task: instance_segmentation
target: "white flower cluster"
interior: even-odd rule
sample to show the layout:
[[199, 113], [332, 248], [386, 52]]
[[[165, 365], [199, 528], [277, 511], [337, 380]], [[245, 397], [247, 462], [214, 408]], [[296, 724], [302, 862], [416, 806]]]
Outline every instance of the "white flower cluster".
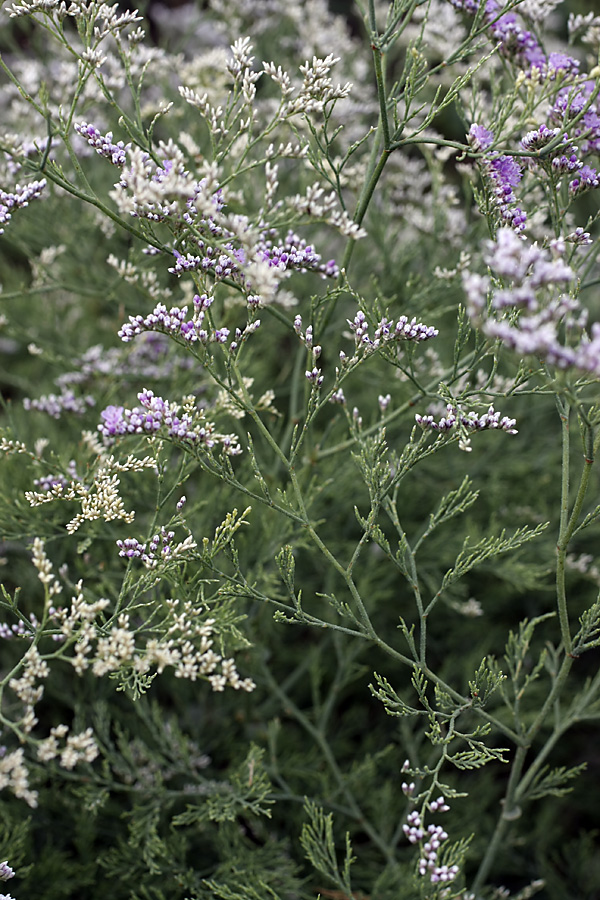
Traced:
[[43, 697], [44, 689], [42, 684], [36, 685], [36, 681], [41, 681], [49, 675], [50, 670], [46, 661], [41, 657], [36, 645], [31, 645], [27, 649], [19, 665], [21, 672], [20, 677], [12, 677], [9, 681], [9, 686], [16, 694], [25, 707], [24, 713], [20, 721], [20, 725], [24, 732], [29, 733], [37, 723], [37, 718], [34, 711], [35, 705]]
[[261, 73], [252, 71], [252, 67], [254, 59], [250, 52], [252, 47], [249, 37], [244, 37], [236, 40], [231, 48], [232, 52], [232, 56], [227, 63], [227, 69], [239, 86], [241, 90], [244, 101], [248, 106], [251, 106], [256, 96], [256, 88], [255, 84], [260, 77]]
[[197, 622], [197, 617], [201, 612], [188, 601], [168, 600], [168, 625], [163, 636], [149, 638], [142, 647], [136, 643], [136, 632], [132, 630], [129, 613], [121, 613], [110, 630], [104, 630], [90, 620], [108, 601], [85, 605], [82, 595], [73, 600], [77, 608], [63, 621], [62, 630], [64, 634], [74, 627], [77, 620], [85, 620], [77, 635], [76, 653], [71, 662], [79, 675], [89, 668], [97, 678], [124, 669], [132, 669], [143, 676], [155, 668], [159, 675], [168, 667], [173, 668], [176, 677], [194, 681], [204, 677], [215, 691], [223, 691], [227, 685], [237, 690], [252, 691], [256, 686], [250, 678], [240, 679], [234, 659], [225, 659], [213, 650], [213, 627], [216, 621], [210, 618]]
[[[59, 757], [60, 764], [63, 768], [71, 770], [80, 762], [92, 762], [97, 758], [99, 751], [91, 727], [77, 734], [68, 735], [69, 729], [67, 725], [62, 724], [51, 728], [49, 737], [39, 742], [37, 749], [37, 758], [41, 761], [49, 761]], [[66, 741], [61, 749], [58, 742], [66, 737]]]
[[571, 41], [578, 37], [584, 42], [596, 46], [600, 46], [600, 16], [594, 14], [594, 11], [584, 14], [569, 13], [568, 25], [569, 37]]
[[366, 236], [366, 231], [356, 223], [352, 219], [346, 211], [339, 209], [339, 201], [337, 195], [334, 191], [327, 193], [318, 181], [317, 181], [308, 186], [304, 195], [297, 194], [286, 201], [288, 207], [300, 215], [323, 221], [340, 231], [342, 235], [357, 240]]
[[91, 20], [94, 25], [93, 36], [96, 47], [103, 40], [110, 35], [116, 36], [127, 27], [137, 22], [142, 21], [142, 17], [138, 15], [137, 10], [125, 11], [118, 3], [110, 4], [93, 0], [71, 0], [67, 2], [63, 0], [23, 0], [9, 7], [9, 14], [11, 18], [16, 18], [35, 15], [36, 13], [49, 14], [55, 14], [59, 22], [68, 16], [77, 20], [82, 18], [88, 26]]
[[96, 635], [96, 628], [93, 622], [99, 614], [109, 606], [109, 599], [101, 598], [88, 603], [84, 598], [83, 589], [83, 583], [80, 579], [76, 586], [77, 593], [71, 598], [71, 605], [69, 610], [62, 608], [50, 610], [53, 620], [59, 628], [58, 638], [64, 642], [71, 642], [76, 640], [74, 656], [70, 660], [77, 674], [81, 674], [90, 666], [87, 656], [91, 648], [90, 644]]
[[66, 526], [68, 533], [74, 533], [86, 521], [101, 519], [105, 521], [121, 520], [130, 523], [135, 517], [135, 511], [126, 511], [118, 489], [120, 482], [116, 472], [139, 471], [145, 468], [156, 468], [156, 461], [150, 457], [139, 459], [130, 456], [122, 463], [110, 456], [98, 470], [89, 486], [80, 481], [72, 481], [66, 486], [59, 482], [55, 483], [50, 490], [41, 492], [29, 491], [24, 493], [31, 506], [38, 506], [58, 499], [68, 501], [75, 500], [81, 504], [81, 511]]
[[26, 445], [22, 442], [17, 440], [9, 439], [3, 436], [0, 439], [0, 451], [4, 452], [8, 454], [28, 453]]
[[187, 200], [195, 196], [199, 189], [196, 179], [186, 170], [184, 153], [170, 140], [167, 144], [161, 142], [158, 149], [163, 165], [157, 167], [146, 152], [135, 146], [126, 149], [127, 161], [122, 170], [121, 178], [110, 195], [115, 202], [120, 213], [127, 215], [159, 220], [169, 216], [176, 216], [185, 213]]
[[0, 746], [0, 791], [6, 788], [10, 789], [16, 797], [24, 800], [30, 807], [36, 808], [38, 800], [38, 792], [29, 788], [29, 774], [24, 762], [24, 751], [22, 747], [9, 753], [5, 746]]
[[313, 112], [322, 113], [326, 104], [334, 100], [348, 97], [352, 88], [352, 84], [348, 82], [343, 85], [339, 84], [334, 85], [329, 74], [332, 68], [340, 59], [330, 54], [324, 59], [313, 56], [312, 63], [307, 62], [300, 66], [300, 71], [303, 76], [302, 86], [297, 96], [289, 100], [285, 112], [286, 116], [311, 113]]
[[50, 597], [62, 592], [62, 587], [58, 581], [53, 577], [52, 564], [46, 554], [44, 543], [40, 538], [36, 537], [33, 542], [32, 555], [32, 560], [33, 564], [38, 571], [38, 578], [47, 588], [47, 596]]
[[[241, 679], [233, 659], [225, 659], [213, 650], [214, 618], [201, 619], [203, 608], [195, 607], [191, 602], [172, 599], [166, 601], [167, 614], [160, 627], [160, 633], [139, 644], [137, 631], [132, 627], [129, 614], [123, 611], [109, 628], [96, 621], [98, 615], [108, 607], [109, 601], [103, 598], [89, 603], [84, 598], [82, 581], [76, 585], [77, 593], [72, 598], [70, 609], [51, 609], [52, 619], [59, 628], [60, 640], [65, 643], [74, 643], [74, 654], [69, 660], [78, 676], [89, 670], [97, 677], [124, 670], [132, 670], [141, 675], [148, 674], [154, 667], [159, 675], [168, 667], [173, 668], [175, 676], [193, 681], [204, 677], [215, 691], [223, 691], [227, 685], [237, 690], [252, 691], [256, 686], [250, 678]], [[38, 671], [32, 655], [27, 679], [21, 679], [24, 703], [29, 697], [31, 674]]]

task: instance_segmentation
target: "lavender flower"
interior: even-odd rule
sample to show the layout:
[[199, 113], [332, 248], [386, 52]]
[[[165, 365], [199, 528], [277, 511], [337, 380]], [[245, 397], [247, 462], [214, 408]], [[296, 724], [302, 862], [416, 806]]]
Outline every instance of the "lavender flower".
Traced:
[[206, 312], [212, 303], [212, 299], [206, 295], [195, 295], [193, 301], [195, 308], [195, 315], [188, 320], [188, 307], [173, 307], [169, 310], [164, 304], [159, 303], [150, 314], [145, 317], [139, 315], [129, 317], [129, 323], [124, 324], [118, 332], [119, 337], [125, 342], [131, 342], [135, 336], [147, 331], [154, 332], [160, 332], [172, 335], [190, 343], [199, 342], [206, 344], [209, 339], [209, 334], [203, 327]]
[[596, 170], [587, 165], [582, 165], [574, 179], [570, 182], [569, 189], [571, 195], [575, 196], [587, 190], [600, 186], [600, 180]]
[[[29, 613], [29, 620], [31, 628], [27, 627], [23, 619], [9, 627], [6, 623], [0, 623], [0, 638], [7, 640], [17, 637], [21, 637], [32, 640], [39, 625], [37, 618], [34, 613]], [[2, 870], [0, 864], [0, 880], [2, 880]]]
[[75, 130], [86, 140], [89, 145], [95, 149], [98, 154], [110, 160], [112, 164], [122, 168], [125, 164], [127, 160], [127, 150], [131, 148], [131, 144], [125, 145], [122, 140], [116, 143], [112, 143], [112, 131], [104, 135], [93, 125], [83, 122], [74, 125]]
[[[534, 34], [523, 26], [514, 12], [502, 13], [502, 7], [499, 0], [485, 0], [485, 8], [484, 17], [488, 24], [490, 36], [495, 42], [499, 42], [502, 54], [513, 61], [522, 69], [531, 72], [535, 67], [542, 76], [552, 80], [559, 76], [563, 78], [577, 75], [579, 71], [579, 61], [567, 55], [559, 52], [552, 53], [547, 57]], [[475, 16], [481, 6], [479, 0], [450, 0], [451, 4], [459, 10]]]
[[[521, 145], [523, 149], [532, 151], [541, 149], [549, 144], [560, 132], [559, 128], [550, 129], [544, 123], [538, 129], [528, 132], [521, 141]], [[569, 140], [566, 134], [564, 136], [565, 140]]]
[[14, 877], [14, 870], [8, 865], [8, 861], [0, 862], [0, 880], [7, 881]]
[[[600, 151], [600, 109], [597, 98], [592, 100], [596, 85], [594, 81], [588, 79], [575, 90], [571, 87], [566, 87], [560, 90], [550, 111], [549, 120], [560, 128], [568, 130], [572, 139], [578, 141], [579, 153], [583, 156]], [[571, 120], [583, 113], [576, 125], [571, 125]]]
[[46, 395], [36, 399], [24, 398], [23, 405], [26, 410], [33, 409], [47, 413], [54, 418], [58, 419], [64, 411], [76, 415], [82, 415], [86, 412], [87, 408], [95, 406], [95, 399], [90, 395], [83, 397], [76, 397], [73, 391], [68, 389], [63, 389], [60, 395], [52, 394]]
[[[515, 206], [516, 200], [513, 188], [519, 184], [522, 178], [521, 168], [514, 158], [508, 155], [500, 155], [490, 154], [483, 157], [480, 163], [481, 169], [485, 177], [491, 182], [493, 193], [501, 220], [512, 227], [517, 234], [525, 228], [526, 214], [519, 208]], [[466, 138], [475, 150], [484, 150], [491, 146], [494, 138], [493, 132], [473, 123]], [[532, 132], [531, 140], [534, 140]]]
[[4, 233], [4, 225], [8, 224], [11, 218], [12, 211], [17, 208], [23, 208], [28, 206], [30, 200], [34, 199], [40, 196], [46, 184], [46, 179], [38, 181], [33, 181], [23, 186], [17, 184], [13, 192], [6, 192], [0, 189], [0, 235]]
[[258, 244], [258, 256], [281, 271], [314, 271], [325, 277], [337, 278], [340, 270], [334, 260], [329, 260], [326, 264], [321, 263], [321, 257], [315, 250], [313, 246], [308, 244], [290, 229], [283, 244], [279, 246], [273, 244], [271, 240], [265, 239]]
[[[429, 875], [430, 883], [449, 883], [455, 880], [459, 872], [459, 867], [455, 865], [439, 864], [439, 853], [443, 843], [449, 838], [447, 833], [440, 825], [430, 824], [426, 832], [420, 815], [415, 809], [407, 816], [407, 822], [403, 827], [404, 834], [411, 844], [421, 844], [422, 855], [418, 863], [418, 872], [420, 876]], [[444, 797], [440, 797], [429, 805], [430, 810], [441, 812], [448, 811], [450, 807], [445, 803]]]
[[501, 52], [506, 56], [513, 59], [523, 68], [535, 66], [541, 69], [546, 62], [546, 58], [535, 36], [521, 26], [515, 13], [508, 13], [497, 18], [501, 8], [498, 0], [486, 0], [486, 18], [490, 23], [489, 31], [492, 37], [501, 43]]
[[67, 486], [68, 482], [64, 476], [60, 475], [47, 475], [34, 480], [33, 484], [41, 491], [50, 491], [57, 485]]
[[198, 545], [189, 534], [182, 542], [174, 543], [175, 532], [167, 529], [162, 525], [160, 532], [154, 535], [147, 544], [139, 541], [135, 538], [128, 538], [124, 540], [118, 540], [116, 543], [119, 548], [119, 556], [129, 560], [139, 558], [146, 568], [152, 569], [157, 567], [160, 563], [165, 563], [185, 557], [190, 551], [195, 549]]
[[364, 313], [359, 310], [353, 320], [347, 320], [349, 326], [354, 335], [356, 348], [368, 352], [373, 352], [382, 346], [401, 341], [410, 341], [421, 342], [437, 336], [439, 332], [435, 327], [422, 324], [414, 317], [410, 320], [404, 314], [395, 323], [385, 317], [378, 323], [372, 339], [369, 334], [369, 326]]
[[516, 201], [513, 189], [519, 184], [522, 178], [521, 168], [514, 158], [503, 155], [489, 160], [486, 165], [487, 173], [494, 186], [494, 192], [502, 220], [510, 224], [517, 233], [524, 229], [526, 216], [519, 208], [511, 209]]
[[321, 373], [321, 369], [313, 366], [313, 369], [305, 372], [305, 376], [309, 382], [319, 388], [323, 384], [324, 378]]
[[146, 389], [138, 393], [139, 407], [128, 409], [122, 406], [111, 405], [101, 412], [101, 420], [98, 429], [108, 443], [112, 442], [115, 437], [131, 434], [163, 434], [172, 440], [212, 450], [216, 443], [220, 443], [227, 455], [237, 455], [242, 452], [235, 435], [225, 435], [216, 433], [214, 424], [205, 419], [202, 410], [192, 409], [181, 412], [178, 404], [173, 404], [154, 394], [152, 390]]
[[[467, 296], [467, 312], [474, 324], [490, 337], [501, 340], [507, 347], [522, 356], [533, 355], [560, 369], [576, 369], [596, 375], [600, 374], [600, 323], [592, 324], [591, 335], [584, 331], [587, 315], [575, 298], [563, 294], [547, 297], [548, 289], [560, 287], [573, 281], [574, 273], [561, 257], [565, 247], [565, 241], [554, 242], [553, 255], [535, 245], [530, 246], [518, 238], [508, 229], [500, 229], [497, 242], [489, 242], [484, 260], [490, 268], [511, 284], [505, 288], [492, 288], [491, 279], [467, 272], [463, 273], [463, 283]], [[570, 333], [570, 343], [564, 343], [560, 336], [565, 326]], [[507, 311], [519, 311], [519, 317], [507, 316]], [[572, 340], [579, 331], [579, 343]], [[491, 292], [491, 304], [487, 299]]]
[[199, 269], [202, 265], [202, 257], [193, 255], [189, 252], [184, 256], [175, 249], [173, 251], [176, 260], [175, 265], [168, 269], [169, 273], [179, 276], [185, 272]]
[[565, 237], [565, 240], [574, 244], [581, 245], [588, 245], [592, 243], [592, 240], [589, 232], [585, 232], [583, 228], [579, 226], [572, 232]]
[[474, 150], [479, 151], [487, 150], [492, 145], [494, 138], [493, 132], [474, 122], [470, 127], [467, 138]]
[[448, 402], [446, 415], [436, 421], [433, 415], [415, 415], [415, 420], [421, 428], [443, 434], [464, 429], [467, 433], [492, 429], [504, 431], [509, 434], [513, 435], [518, 433], [515, 427], [516, 420], [505, 416], [500, 419], [501, 413], [495, 411], [491, 405], [486, 413], [479, 415], [474, 411], [464, 413], [457, 407]]
[[550, 77], [554, 78], [557, 74], [561, 74], [562, 76], [569, 75], [577, 76], [579, 74], [580, 62], [564, 53], [554, 52], [549, 54], [547, 61], [547, 71]]
[[[231, 332], [228, 328], [222, 327], [209, 331], [204, 327], [206, 314], [213, 301], [211, 296], [205, 294], [193, 296], [194, 312], [192, 318], [188, 318], [188, 306], [168, 308], [162, 303], [157, 304], [153, 311], [145, 317], [141, 315], [129, 316], [129, 322], [124, 324], [118, 333], [123, 342], [131, 342], [136, 336], [146, 332], [155, 332], [164, 333], [180, 339], [189, 344], [199, 343], [205, 345], [210, 342], [226, 344]], [[260, 318], [246, 324], [245, 329], [236, 328], [233, 339], [230, 344], [230, 349], [234, 350], [260, 327]]]

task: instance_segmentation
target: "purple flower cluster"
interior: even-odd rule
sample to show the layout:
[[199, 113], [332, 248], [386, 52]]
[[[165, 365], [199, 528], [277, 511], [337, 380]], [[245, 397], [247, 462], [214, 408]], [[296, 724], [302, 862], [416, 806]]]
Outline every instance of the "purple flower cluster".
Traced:
[[274, 245], [272, 240], [264, 239], [259, 244], [258, 257], [268, 262], [270, 266], [275, 267], [281, 271], [288, 271], [292, 270], [305, 272], [309, 271], [318, 273], [324, 277], [337, 278], [339, 274], [339, 269], [336, 262], [332, 259], [325, 263], [321, 263], [321, 257], [310, 244], [290, 230], [281, 246]]
[[452, 404], [448, 403], [446, 415], [436, 421], [433, 415], [415, 415], [416, 422], [425, 430], [429, 430], [439, 433], [446, 433], [463, 429], [468, 433], [493, 429], [502, 430], [510, 434], [517, 434], [515, 426], [516, 420], [505, 416], [501, 418], [501, 413], [495, 411], [493, 406], [490, 406], [487, 412], [481, 415], [474, 411], [464, 413]]
[[427, 326], [417, 321], [416, 316], [409, 320], [404, 314], [395, 323], [385, 317], [378, 323], [372, 339], [369, 334], [369, 325], [365, 315], [360, 309], [352, 320], [347, 320], [349, 326], [354, 335], [356, 348], [369, 351], [373, 351], [384, 345], [400, 341], [410, 341], [421, 342], [432, 338], [438, 335], [438, 329], [432, 326]]
[[204, 294], [194, 296], [193, 300], [195, 312], [192, 318], [188, 320], [188, 307], [174, 307], [169, 310], [160, 302], [146, 318], [141, 315], [129, 316], [129, 322], [123, 325], [118, 334], [124, 342], [129, 342], [143, 332], [161, 332], [178, 337], [188, 342], [200, 342], [206, 344], [209, 340], [209, 332], [203, 328], [205, 316], [212, 303], [212, 298]]
[[[231, 332], [225, 327], [209, 331], [204, 327], [206, 314], [213, 301], [212, 297], [205, 294], [194, 296], [193, 301], [195, 309], [192, 319], [188, 319], [188, 306], [168, 308], [160, 302], [146, 318], [140, 315], [129, 317], [129, 323], [125, 323], [118, 333], [124, 342], [129, 342], [144, 332], [155, 332], [168, 334], [181, 339], [191, 344], [198, 342], [205, 345], [210, 342], [226, 344]], [[244, 329], [236, 328], [229, 349], [233, 351], [261, 326], [260, 318], [248, 323]]]
[[99, 155], [110, 160], [112, 164], [122, 168], [125, 164], [127, 160], [127, 151], [132, 144], [125, 145], [123, 141], [119, 141], [115, 144], [112, 140], [113, 136], [111, 131], [104, 135], [93, 125], [83, 122], [74, 126], [76, 130]]
[[33, 181], [23, 186], [17, 184], [13, 192], [6, 192], [0, 188], [0, 235], [4, 233], [4, 226], [10, 221], [13, 209], [27, 207], [30, 200], [39, 197], [46, 184], [46, 180], [42, 179], [38, 181]]
[[[573, 197], [585, 191], [598, 187], [600, 183], [596, 169], [584, 163], [583, 159], [590, 154], [600, 152], [600, 108], [596, 99], [592, 99], [596, 83], [588, 80], [575, 89], [568, 87], [562, 88], [557, 95], [548, 117], [552, 129], [542, 125], [538, 131], [528, 133], [522, 141], [523, 149], [538, 149], [561, 133], [563, 137], [551, 162], [552, 171], [556, 174], [574, 175], [569, 184], [569, 192]], [[531, 162], [534, 166], [538, 160], [533, 159]], [[572, 122], [576, 117], [580, 117], [577, 122]]]
[[197, 241], [198, 247], [203, 251], [204, 256], [187, 253], [185, 257], [174, 248], [173, 252], [177, 263], [167, 271], [173, 274], [180, 275], [187, 271], [202, 269], [206, 272], [210, 271], [217, 281], [227, 278], [233, 278], [237, 276], [237, 280], [241, 279], [240, 265], [244, 263], [245, 257], [243, 250], [235, 248], [231, 242], [227, 242], [222, 249], [212, 247], [199, 240]]
[[100, 413], [102, 421], [98, 426], [98, 430], [109, 443], [117, 436], [129, 434], [150, 434], [165, 433], [170, 439], [212, 449], [218, 441], [228, 455], [236, 455], [242, 452], [235, 436], [214, 433], [214, 425], [204, 419], [201, 409], [194, 412], [180, 412], [180, 405], [170, 403], [147, 389], [140, 392], [138, 396], [141, 406], [130, 409], [112, 404]]
[[493, 132], [480, 125], [477, 123], [473, 123], [470, 128], [467, 137], [468, 142], [475, 151], [485, 151], [492, 145], [494, 138]]
[[[514, 189], [520, 182], [522, 178], [521, 168], [514, 158], [508, 155], [498, 155], [492, 153], [483, 157], [480, 164], [484, 174], [491, 183], [493, 193], [501, 220], [519, 234], [525, 227], [526, 215], [520, 208], [515, 206], [516, 200]], [[470, 128], [467, 138], [471, 146], [478, 151], [485, 151], [492, 145], [494, 138], [493, 132], [474, 122]]]
[[[600, 105], [597, 97], [593, 98], [596, 87], [596, 82], [592, 80], [587, 80], [575, 88], [564, 87], [559, 91], [549, 115], [550, 122], [561, 128], [567, 128], [570, 132], [573, 140], [578, 140], [579, 150], [582, 156], [600, 152]], [[579, 120], [572, 125], [572, 120], [580, 116]]]
[[501, 219], [512, 227], [517, 234], [525, 228], [526, 214], [520, 208], [515, 206], [516, 200], [513, 189], [519, 184], [522, 178], [521, 168], [514, 158], [506, 155], [501, 155], [490, 160], [487, 165], [488, 174], [494, 186], [494, 193], [496, 198]]
[[[49, 474], [33, 481], [36, 488], [40, 491], [51, 491], [57, 484], [65, 488], [69, 482], [62, 474]], [[77, 481], [81, 480], [76, 470], [76, 465], [75, 460], [70, 460], [67, 470], [71, 480]]]
[[[514, 12], [502, 13], [503, 5], [497, 0], [485, 0], [484, 18], [488, 25], [490, 36], [494, 41], [499, 43], [502, 54], [512, 60], [523, 70], [530, 70], [534, 67], [541, 71], [544, 76], [553, 79], [559, 75], [577, 75], [579, 71], [579, 62], [566, 54], [554, 52], [547, 57], [534, 34], [523, 26]], [[480, 0], [449, 0], [453, 7], [474, 16], [480, 8]]]
[[569, 190], [573, 197], [583, 192], [599, 186], [600, 182], [598, 175], [597, 170], [587, 165], [582, 165], [575, 178], [570, 181]]
[[498, 16], [502, 9], [498, 0], [486, 0], [485, 9], [485, 17], [490, 24], [489, 29], [493, 39], [501, 43], [501, 50], [504, 55], [516, 61], [524, 69], [533, 66], [541, 69], [546, 62], [546, 58], [534, 34], [524, 28], [519, 22], [516, 14], [511, 12]]
[[46, 395], [36, 399], [24, 398], [23, 405], [26, 410], [33, 409], [47, 413], [51, 416], [56, 419], [60, 418], [61, 414], [65, 412], [77, 415], [82, 415], [86, 412], [87, 408], [95, 406], [95, 399], [90, 395], [83, 397], [76, 397], [72, 390], [63, 388], [60, 395], [52, 394]]
[[[39, 623], [34, 613], [29, 614], [30, 624], [34, 630], [32, 631], [28, 628], [22, 620], [10, 626], [4, 623], [0, 623], [0, 639], [8, 640], [17, 637], [21, 637], [33, 639], [35, 631], [38, 627]], [[8, 880], [2, 877], [2, 864], [0, 864], [0, 880]]]
[[80, 357], [75, 359], [76, 369], [58, 376], [55, 382], [61, 389], [70, 384], [81, 384], [98, 376], [109, 375], [118, 376], [123, 380], [135, 379], [141, 380], [170, 378], [174, 370], [189, 369], [194, 362], [185, 355], [179, 354], [174, 357], [169, 355], [170, 344], [166, 333], [148, 331], [132, 348], [114, 347], [106, 347], [102, 345], [93, 345]]
[[105, 438], [111, 438], [118, 435], [129, 434], [155, 433], [162, 428], [166, 428], [168, 436], [183, 441], [200, 442], [211, 448], [214, 444], [205, 428], [195, 431], [192, 426], [192, 417], [187, 413], [178, 416], [179, 406], [171, 404], [159, 396], [155, 396], [153, 390], [143, 390], [137, 395], [142, 406], [129, 409], [119, 406], [111, 405], [101, 412], [102, 423], [97, 428]]
[[[575, 196], [585, 190], [591, 189], [599, 186], [600, 182], [596, 170], [583, 163], [578, 154], [580, 149], [572, 143], [565, 131], [557, 148], [557, 155], [552, 157], [550, 164], [552, 172], [557, 175], [575, 175], [569, 185], [570, 196]], [[539, 129], [527, 133], [521, 141], [521, 146], [526, 150], [539, 150], [546, 146], [560, 134], [560, 128], [549, 129], [546, 125], [542, 124]], [[530, 168], [534, 168], [542, 164], [541, 160], [531, 157], [528, 161]]]
[[7, 881], [13, 877], [15, 873], [13, 869], [9, 866], [7, 861], [0, 862], [0, 880]]
[[[490, 278], [467, 272], [463, 273], [463, 284], [467, 297], [467, 311], [473, 323], [491, 338], [498, 339], [521, 356], [533, 355], [560, 369], [575, 369], [596, 375], [600, 375], [600, 323], [592, 324], [590, 336], [585, 331], [587, 315], [575, 298], [562, 294], [543, 300], [549, 288], [561, 288], [574, 280], [574, 272], [563, 262], [564, 241], [553, 242], [552, 253], [518, 239], [509, 229], [500, 229], [496, 242], [490, 242], [483, 259], [494, 273], [508, 283], [508, 287], [493, 287]], [[569, 335], [568, 343], [560, 337], [567, 331]], [[585, 241], [585, 233], [581, 232], [580, 239]]]
[[[600, 150], [600, 107], [594, 95], [596, 83], [590, 79], [579, 85], [560, 87], [548, 116], [549, 126], [543, 123], [537, 130], [527, 133], [521, 142], [522, 149], [540, 152], [561, 133], [563, 137], [557, 153], [551, 160], [551, 170], [554, 175], [574, 175], [568, 186], [571, 198], [600, 185], [600, 180], [595, 169], [584, 164], [582, 157]], [[546, 56], [535, 35], [522, 26], [514, 12], [502, 14], [502, 7], [498, 0], [486, 0], [484, 17], [488, 24], [490, 37], [500, 44], [501, 52], [531, 76], [546, 81], [574, 82], [579, 75], [580, 62], [564, 53], [553, 52]], [[509, 156], [492, 156], [483, 165], [485, 173], [492, 179], [502, 221], [519, 233], [525, 226], [525, 214], [514, 206], [513, 188], [521, 181], [521, 171], [517, 162]], [[493, 133], [475, 123], [470, 129], [468, 140], [473, 149], [479, 152], [487, 150], [493, 141]], [[479, 8], [479, 0], [449, 0], [455, 8], [474, 14]], [[527, 158], [527, 164], [531, 169], [545, 164], [544, 153]]]
[[[543, 149], [561, 133], [559, 128], [550, 129], [547, 125], [543, 124], [537, 129], [529, 132], [521, 139], [521, 145], [523, 149], [533, 151]], [[568, 140], [568, 136], [564, 134], [564, 139]]]
[[154, 535], [148, 546], [134, 538], [130, 538], [123, 540], [118, 540], [116, 543], [119, 548], [119, 556], [129, 559], [140, 558], [144, 564], [150, 567], [154, 567], [159, 559], [166, 560], [171, 557], [173, 546], [173, 541], [176, 534], [172, 531], [168, 531], [162, 526], [160, 534]]
[[[418, 866], [419, 876], [429, 875], [431, 883], [448, 883], [454, 881], [459, 872], [459, 867], [454, 865], [439, 864], [439, 853], [443, 843], [448, 839], [448, 835], [441, 826], [430, 824], [425, 832], [420, 814], [415, 809], [407, 816], [407, 822], [403, 827], [404, 834], [411, 844], [421, 844], [422, 856], [419, 860]], [[440, 797], [429, 805], [431, 811], [445, 812], [450, 808], [445, 802], [444, 797]]]
[[49, 474], [38, 479], [34, 479], [34, 485], [40, 491], [51, 491], [55, 486], [59, 485], [63, 487], [66, 487], [68, 483], [66, 478], [61, 475], [53, 475]]
[[[323, 263], [315, 248], [290, 230], [282, 244], [275, 243], [275, 235], [271, 232], [261, 238], [256, 246], [256, 258], [281, 272], [314, 272], [325, 278], [338, 278], [339, 268], [334, 260]], [[247, 291], [250, 287], [244, 275], [244, 267], [248, 261], [244, 249], [236, 248], [233, 241], [227, 241], [222, 248], [216, 248], [197, 238], [196, 244], [201, 254], [188, 252], [184, 255], [174, 248], [175, 265], [169, 268], [169, 272], [178, 276], [188, 271], [199, 270], [211, 273], [216, 280], [231, 279]], [[218, 228], [218, 232], [221, 237], [224, 229]]]
[[159, 144], [161, 158], [158, 166], [148, 154], [121, 141], [114, 144], [112, 133], [102, 134], [96, 126], [83, 122], [75, 126], [76, 130], [96, 151], [121, 169], [121, 177], [112, 195], [129, 214], [158, 222], [169, 220], [189, 225], [189, 230], [173, 250], [175, 261], [168, 271], [178, 276], [190, 271], [200, 270], [211, 274], [216, 280], [231, 279], [252, 296], [250, 280], [245, 275], [245, 268], [255, 262], [265, 263], [281, 272], [315, 272], [323, 277], [336, 278], [340, 271], [334, 260], [323, 262], [313, 246], [290, 230], [282, 243], [278, 243], [275, 230], [265, 231], [260, 237], [251, 260], [240, 245], [240, 235], [226, 225], [219, 215], [225, 206], [222, 191], [217, 188], [210, 194], [206, 177], [198, 180], [185, 167], [183, 154], [171, 144]]

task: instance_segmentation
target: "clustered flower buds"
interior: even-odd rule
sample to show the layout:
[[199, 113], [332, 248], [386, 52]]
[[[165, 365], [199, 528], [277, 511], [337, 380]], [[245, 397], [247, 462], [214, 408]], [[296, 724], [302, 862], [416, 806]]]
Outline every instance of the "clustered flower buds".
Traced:
[[486, 413], [480, 415], [474, 411], [464, 413], [457, 407], [450, 403], [447, 406], [447, 414], [436, 421], [433, 415], [415, 415], [416, 422], [424, 430], [428, 430], [441, 434], [456, 432], [459, 436], [461, 450], [471, 451], [469, 436], [472, 433], [487, 430], [501, 430], [512, 435], [517, 434], [516, 420], [505, 416], [503, 417], [491, 405]]
[[127, 151], [131, 148], [131, 144], [124, 145], [123, 141], [119, 141], [115, 144], [112, 140], [113, 136], [111, 131], [104, 135], [93, 125], [83, 122], [74, 124], [75, 129], [99, 155], [109, 159], [113, 165], [120, 167], [124, 166], [127, 160]]
[[159, 534], [155, 534], [147, 544], [141, 542], [134, 538], [127, 538], [116, 542], [119, 549], [119, 556], [129, 559], [140, 558], [143, 564], [148, 568], [156, 568], [159, 564], [182, 558], [190, 551], [196, 548], [197, 544], [190, 535], [181, 542], [174, 544], [175, 533], [162, 526]]
[[14, 870], [8, 865], [8, 861], [6, 860], [0, 863], [0, 880], [7, 881], [14, 877]]
[[369, 334], [369, 324], [364, 313], [360, 309], [352, 320], [347, 320], [349, 326], [354, 335], [356, 349], [365, 352], [372, 352], [383, 346], [394, 342], [407, 341], [423, 342], [438, 335], [438, 329], [419, 323], [415, 316], [410, 320], [404, 314], [395, 323], [385, 317], [381, 319], [377, 325], [372, 338]]
[[[440, 825], [430, 824], [425, 831], [421, 816], [418, 811], [414, 810], [407, 815], [407, 822], [403, 826], [404, 833], [411, 844], [420, 844], [422, 855], [418, 863], [418, 871], [421, 876], [428, 875], [431, 883], [448, 883], [454, 881], [459, 872], [459, 867], [455, 865], [449, 865], [439, 862], [440, 849], [449, 836]], [[428, 805], [431, 812], [444, 812], [450, 809], [442, 796]], [[404, 792], [409, 794], [410, 790]]]
[[38, 181], [34, 181], [22, 186], [18, 184], [15, 186], [14, 191], [8, 192], [0, 189], [0, 235], [4, 233], [4, 227], [10, 220], [13, 209], [22, 208], [28, 206], [30, 200], [38, 198], [46, 185], [46, 180], [42, 179]]

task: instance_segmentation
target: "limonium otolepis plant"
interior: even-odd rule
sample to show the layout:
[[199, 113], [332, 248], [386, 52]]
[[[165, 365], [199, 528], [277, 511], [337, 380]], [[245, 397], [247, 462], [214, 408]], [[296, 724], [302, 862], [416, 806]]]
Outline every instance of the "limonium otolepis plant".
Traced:
[[14, 879], [16, 897], [99, 897], [148, 898], [395, 898], [594, 897], [600, 878], [593, 846], [593, 743], [599, 710], [600, 609], [594, 462], [599, 438], [600, 309], [596, 299], [600, 121], [600, 20], [593, 13], [568, 15], [557, 0], [371, 0], [335, 14], [324, 1], [237, 0], [135, 10], [100, 2], [22, 0], [0, 8], [0, 293], [3, 354], [0, 649], [0, 880]]

